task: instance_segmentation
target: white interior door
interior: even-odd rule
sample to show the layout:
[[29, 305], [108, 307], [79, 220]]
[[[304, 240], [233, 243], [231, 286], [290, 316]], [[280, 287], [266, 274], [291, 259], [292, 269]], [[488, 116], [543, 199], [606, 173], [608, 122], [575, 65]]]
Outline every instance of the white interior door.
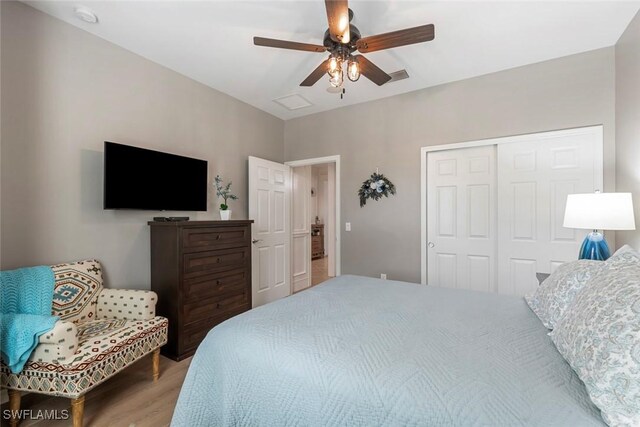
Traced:
[[576, 259], [584, 235], [583, 231], [564, 228], [562, 224], [567, 195], [574, 193], [588, 193], [602, 188], [602, 127], [596, 127], [528, 135], [518, 142], [500, 144], [497, 148], [499, 194], [498, 213], [499, 230], [498, 251], [499, 293], [522, 295], [537, 289], [536, 273], [551, 273], [559, 264]]
[[482, 147], [430, 152], [427, 156], [427, 194], [428, 284], [439, 286], [489, 291], [496, 291], [496, 190], [495, 145]]
[[254, 220], [252, 227], [252, 305], [255, 307], [275, 300], [290, 295], [291, 291], [290, 273], [291, 201], [290, 167], [285, 165], [254, 157], [249, 157], [249, 217]]
[[292, 271], [293, 291], [296, 292], [310, 287], [312, 278], [311, 269], [311, 224], [312, 220], [311, 205], [311, 166], [300, 166], [291, 169], [292, 185], [292, 226]]

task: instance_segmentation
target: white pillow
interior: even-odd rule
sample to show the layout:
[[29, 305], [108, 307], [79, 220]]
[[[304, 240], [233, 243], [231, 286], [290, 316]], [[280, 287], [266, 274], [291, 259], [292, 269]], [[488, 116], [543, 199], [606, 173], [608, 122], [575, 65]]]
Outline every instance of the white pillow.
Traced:
[[561, 265], [537, 288], [534, 294], [525, 295], [525, 300], [531, 309], [548, 329], [554, 329], [557, 323], [564, 315], [567, 309], [574, 301], [576, 296], [587, 284], [594, 274], [598, 272], [603, 265], [603, 261], [583, 260], [576, 260]]
[[640, 426], [640, 258], [634, 252], [625, 252], [610, 258], [604, 263], [604, 267], [593, 277], [592, 282], [579, 293], [573, 305], [568, 308], [564, 317], [550, 334], [553, 341], [559, 351], [576, 372], [585, 385], [592, 401], [600, 408], [603, 419], [611, 426]]

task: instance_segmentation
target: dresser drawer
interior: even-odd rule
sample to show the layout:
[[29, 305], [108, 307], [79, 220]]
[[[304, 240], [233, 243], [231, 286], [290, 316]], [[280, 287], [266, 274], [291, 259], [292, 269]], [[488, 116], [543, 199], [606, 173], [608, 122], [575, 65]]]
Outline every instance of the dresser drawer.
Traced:
[[248, 269], [236, 269], [228, 271], [205, 275], [183, 280], [183, 293], [185, 302], [195, 299], [199, 299], [226, 294], [237, 290], [248, 289], [250, 285], [248, 281]]
[[236, 307], [220, 316], [205, 319], [199, 322], [189, 325], [183, 329], [182, 340], [183, 352], [189, 352], [196, 349], [199, 344], [206, 336], [211, 329], [218, 324], [234, 316], [244, 312], [250, 309], [249, 305], [247, 304]]
[[183, 251], [188, 252], [206, 250], [210, 248], [220, 249], [244, 246], [248, 245], [250, 241], [250, 229], [247, 227], [205, 227], [201, 228], [185, 228], [182, 233], [183, 245]]
[[199, 321], [219, 316], [238, 307], [248, 304], [248, 289], [243, 289], [221, 297], [215, 297], [184, 304], [184, 325], [187, 326]]
[[189, 278], [204, 275], [210, 273], [225, 271], [237, 268], [243, 268], [249, 266], [250, 254], [250, 248], [246, 247], [229, 249], [189, 253], [183, 255], [183, 270], [185, 278]]

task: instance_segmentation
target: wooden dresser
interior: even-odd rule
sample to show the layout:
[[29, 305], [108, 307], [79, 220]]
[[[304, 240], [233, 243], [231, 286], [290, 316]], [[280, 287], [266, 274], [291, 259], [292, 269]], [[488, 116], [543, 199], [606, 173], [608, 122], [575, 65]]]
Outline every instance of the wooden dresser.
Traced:
[[151, 229], [151, 289], [158, 294], [157, 314], [169, 318], [168, 343], [162, 349], [162, 354], [175, 360], [180, 360], [191, 356], [212, 327], [251, 308], [251, 224], [250, 220], [222, 221], [149, 222]]
[[324, 241], [324, 224], [312, 224], [311, 228], [312, 244], [312, 260], [323, 258], [325, 256]]

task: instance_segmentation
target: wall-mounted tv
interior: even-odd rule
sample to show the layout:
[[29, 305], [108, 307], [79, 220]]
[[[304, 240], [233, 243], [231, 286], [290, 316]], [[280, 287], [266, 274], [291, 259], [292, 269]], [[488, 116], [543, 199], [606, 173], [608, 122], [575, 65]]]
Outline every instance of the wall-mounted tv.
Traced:
[[207, 161], [110, 142], [104, 142], [104, 209], [172, 210], [177, 211], [207, 211], [208, 168]]

